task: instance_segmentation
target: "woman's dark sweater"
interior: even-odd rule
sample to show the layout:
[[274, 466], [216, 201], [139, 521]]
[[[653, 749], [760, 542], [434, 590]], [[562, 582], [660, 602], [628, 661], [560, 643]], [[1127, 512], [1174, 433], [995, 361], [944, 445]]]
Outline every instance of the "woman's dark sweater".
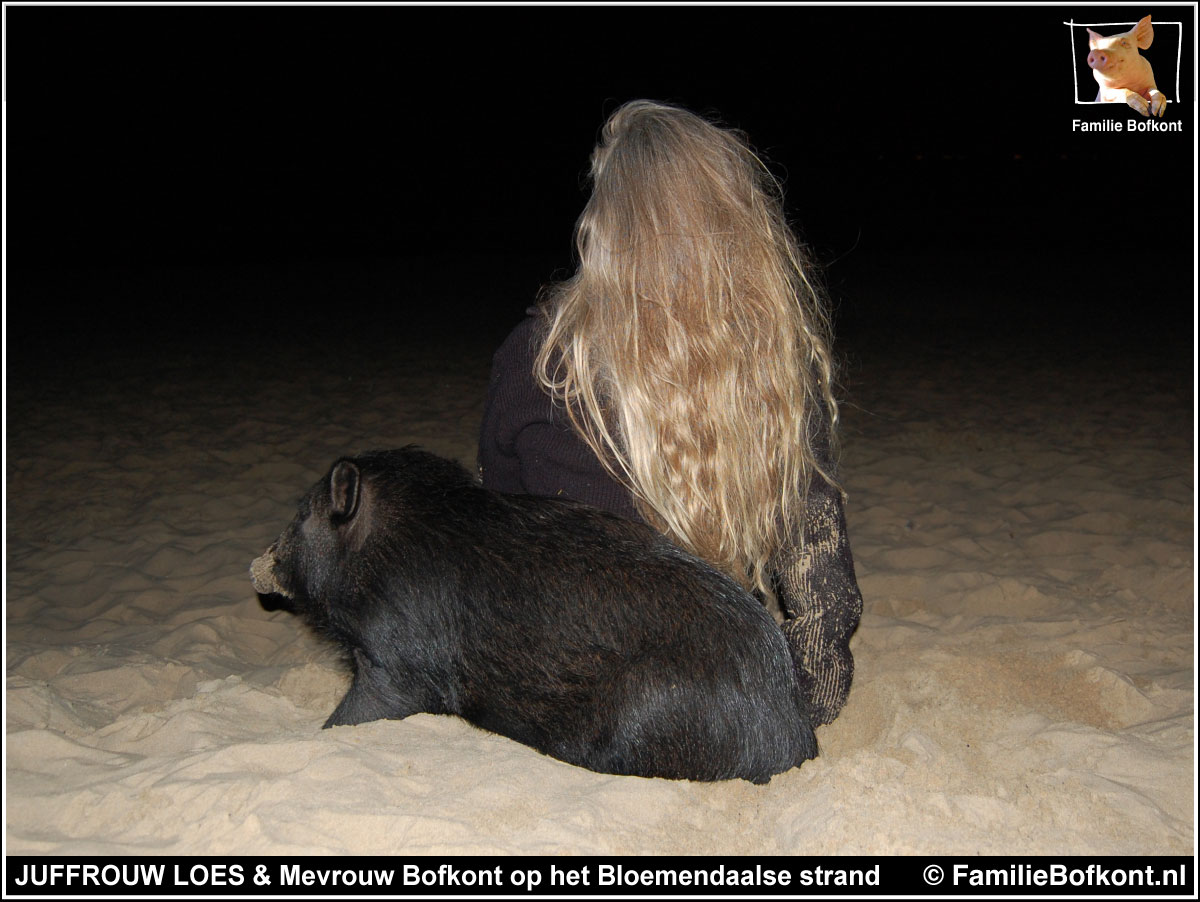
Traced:
[[609, 474], [597, 456], [572, 427], [565, 410], [544, 391], [533, 375], [534, 361], [539, 346], [538, 319], [530, 315], [510, 335], [495, 354], [483, 418], [478, 463], [484, 487], [508, 493], [523, 493], [577, 500], [640, 522], [629, 491]]

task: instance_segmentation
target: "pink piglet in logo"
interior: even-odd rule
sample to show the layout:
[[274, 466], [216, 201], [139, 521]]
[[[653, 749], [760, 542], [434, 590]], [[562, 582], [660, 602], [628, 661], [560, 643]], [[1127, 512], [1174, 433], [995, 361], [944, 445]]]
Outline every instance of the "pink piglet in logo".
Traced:
[[1138, 52], [1150, 47], [1153, 40], [1151, 16], [1147, 15], [1128, 32], [1105, 37], [1088, 28], [1089, 50], [1087, 61], [1099, 86], [1097, 102], [1124, 102], [1143, 115], [1163, 117], [1168, 99], [1157, 89], [1151, 64]]

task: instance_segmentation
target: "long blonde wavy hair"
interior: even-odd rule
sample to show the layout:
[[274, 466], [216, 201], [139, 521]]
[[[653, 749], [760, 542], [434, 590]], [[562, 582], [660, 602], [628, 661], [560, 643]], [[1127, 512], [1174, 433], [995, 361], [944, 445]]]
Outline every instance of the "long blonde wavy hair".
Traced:
[[813, 445], [818, 432], [832, 440], [837, 420], [827, 319], [821, 294], [810, 279], [810, 261], [784, 218], [781, 186], [740, 135], [675, 106], [638, 99], [619, 107], [607, 121], [591, 160], [592, 194], [576, 224], [577, 272], [545, 290], [541, 306], [548, 328], [534, 367], [539, 380], [565, 407], [576, 430], [616, 478], [630, 490], [642, 518], [679, 545], [716, 565], [749, 588], [768, 589], [770, 558], [795, 535], [809, 480], [815, 472], [832, 481]]

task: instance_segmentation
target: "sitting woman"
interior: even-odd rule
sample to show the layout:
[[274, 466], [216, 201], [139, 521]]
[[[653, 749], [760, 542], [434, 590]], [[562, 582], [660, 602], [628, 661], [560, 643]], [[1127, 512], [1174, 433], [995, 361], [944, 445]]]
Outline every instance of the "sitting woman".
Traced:
[[622, 105], [608, 120], [591, 162], [592, 194], [576, 225], [577, 272], [544, 292], [540, 306], [510, 335], [495, 356], [478, 454], [483, 484], [495, 490], [572, 498], [646, 523], [754, 591], [777, 594], [802, 684], [811, 701], [814, 723], [832, 722], [847, 699], [854, 666], [848, 642], [860, 619], [862, 604], [850, 551], [834, 455], [838, 408], [832, 393], [832, 362], [823, 300], [808, 276], [811, 265], [784, 217], [780, 186], [740, 135], [677, 107], [641, 100]]

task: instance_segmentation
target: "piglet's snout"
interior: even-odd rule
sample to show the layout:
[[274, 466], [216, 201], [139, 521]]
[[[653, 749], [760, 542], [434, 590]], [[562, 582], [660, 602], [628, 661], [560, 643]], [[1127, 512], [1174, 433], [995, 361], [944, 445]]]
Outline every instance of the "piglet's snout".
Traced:
[[276, 562], [274, 555], [275, 549], [274, 545], [262, 555], [254, 559], [250, 566], [251, 579], [256, 592], [265, 595], [275, 594], [291, 598], [290, 594], [281, 587], [275, 578], [274, 569]]
[[1088, 54], [1087, 61], [1090, 68], [1097, 69], [1103, 69], [1108, 66], [1109, 59], [1108, 55], [1099, 51], [1093, 51]]

